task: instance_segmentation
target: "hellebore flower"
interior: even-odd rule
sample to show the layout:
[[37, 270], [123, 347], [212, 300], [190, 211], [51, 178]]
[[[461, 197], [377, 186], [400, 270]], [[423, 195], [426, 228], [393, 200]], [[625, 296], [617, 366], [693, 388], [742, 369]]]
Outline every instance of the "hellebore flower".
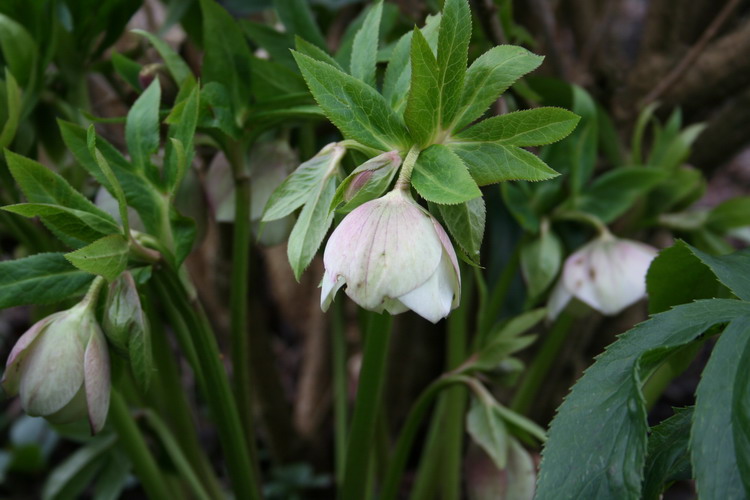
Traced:
[[447, 316], [451, 310], [457, 307], [460, 300], [460, 276], [456, 255], [448, 236], [440, 224], [426, 211], [416, 203], [407, 191], [397, 188], [381, 198], [364, 203], [347, 215], [329, 238], [324, 254], [325, 273], [322, 282], [321, 307], [325, 312], [340, 287], [346, 284], [345, 294], [366, 310], [396, 314], [410, 309], [434, 323]]
[[656, 249], [648, 245], [635, 241], [615, 238], [610, 233], [606, 233], [585, 245], [569, 257], [566, 261], [560, 278], [551, 294], [548, 305], [548, 319], [555, 319], [573, 297], [605, 315], [615, 315], [646, 296], [646, 274], [651, 262], [657, 253]]
[[71, 309], [53, 314], [39, 321], [24, 333], [11, 351], [1, 383], [8, 396], [20, 395], [21, 403], [26, 413], [32, 416], [41, 416], [53, 423], [69, 423], [87, 417], [93, 434], [99, 432], [105, 423], [109, 405], [110, 391], [110, 367], [106, 340], [94, 316], [93, 307], [86, 299]]

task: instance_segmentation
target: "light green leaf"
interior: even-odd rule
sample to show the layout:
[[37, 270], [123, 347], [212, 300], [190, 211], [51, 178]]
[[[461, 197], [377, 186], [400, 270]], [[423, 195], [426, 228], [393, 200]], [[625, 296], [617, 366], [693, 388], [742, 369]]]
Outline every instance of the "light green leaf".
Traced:
[[479, 186], [483, 186], [509, 180], [518, 180], [539, 181], [553, 178], [560, 175], [544, 163], [540, 158], [526, 150], [517, 147], [483, 142], [467, 143], [450, 143], [446, 146], [461, 158], [468, 168], [471, 175]]
[[325, 40], [315, 20], [309, 3], [305, 0], [274, 0], [274, 5], [281, 21], [289, 33], [299, 36], [321, 48], [326, 48]]
[[439, 71], [438, 84], [438, 107], [440, 111], [440, 122], [443, 128], [447, 129], [453, 121], [462, 101], [461, 97], [464, 86], [464, 79], [466, 72], [468, 52], [468, 46], [471, 36], [472, 25], [471, 14], [467, 0], [446, 0], [443, 7], [442, 18], [439, 29], [437, 59]]
[[2, 210], [28, 217], [42, 217], [57, 229], [69, 236], [86, 242], [90, 242], [110, 234], [120, 233], [121, 229], [117, 224], [107, 213], [105, 218], [100, 215], [57, 205], [40, 203], [24, 203], [2, 207]]
[[96, 437], [78, 449], [51, 471], [44, 484], [42, 491], [42, 500], [49, 500], [67, 498], [78, 498], [84, 491], [104, 463], [103, 457], [114, 447], [118, 437], [112, 433]]
[[495, 142], [499, 144], [510, 146], [536, 146], [550, 144], [558, 141], [570, 134], [577, 124], [580, 118], [572, 112], [561, 108], [551, 107], [542, 107], [529, 110], [518, 111], [490, 118], [482, 121], [455, 136], [455, 142], [469, 141], [478, 142]]
[[550, 286], [559, 272], [564, 254], [562, 244], [557, 236], [550, 230], [542, 230], [538, 236], [524, 243], [521, 250], [521, 268], [527, 285], [528, 295], [532, 300], [538, 299]]
[[619, 337], [581, 377], [563, 403], [551, 425], [539, 476], [537, 495], [538, 500], [569, 498], [616, 498], [626, 500], [640, 500], [645, 459], [647, 424], [645, 405], [640, 388], [642, 381], [672, 351], [693, 341], [713, 326], [750, 314], [750, 304], [734, 300], [713, 299], [693, 302], [654, 316]]
[[276, 220], [285, 217], [304, 204], [309, 198], [312, 191], [322, 183], [324, 179], [334, 173], [347, 150], [335, 143], [325, 147], [314, 157], [300, 165], [271, 195], [263, 213], [262, 220], [266, 222]]
[[738, 465], [739, 460], [746, 466], [750, 463], [750, 448], [740, 446], [734, 440], [735, 432], [746, 434], [741, 427], [748, 424], [742, 415], [735, 413], [735, 409], [750, 405], [750, 396], [747, 392], [747, 365], [740, 364], [746, 351], [750, 351], [750, 317], [742, 317], [734, 320], [727, 326], [717, 342], [701, 377], [696, 393], [696, 401], [690, 438], [691, 459], [699, 497], [707, 499], [741, 499], [750, 496], [750, 478], [743, 478]]
[[125, 137], [127, 145], [133, 164], [141, 171], [146, 171], [146, 165], [150, 165], [150, 156], [156, 152], [159, 146], [159, 108], [161, 96], [161, 91], [157, 77], [135, 102], [128, 113], [125, 129]]
[[116, 448], [108, 457], [102, 469], [97, 478], [95, 487], [93, 500], [116, 500], [122, 497], [122, 493], [128, 483], [131, 476], [132, 464], [123, 451]]
[[202, 79], [204, 83], [216, 82], [224, 85], [228, 92], [230, 106], [232, 110], [232, 117], [235, 121], [251, 103], [251, 77], [252, 73], [250, 49], [236, 21], [231, 16], [219, 3], [212, 0], [201, 0], [200, 4], [203, 15], [203, 38], [205, 54], [202, 69]]
[[377, 1], [369, 10], [362, 26], [358, 31], [354, 39], [352, 49], [350, 66], [350, 74], [354, 77], [373, 87], [376, 87], [376, 69], [379, 38], [380, 23], [382, 15], [383, 5], [382, 1]]
[[421, 152], [416, 162], [412, 176], [412, 185], [423, 198], [434, 203], [443, 204], [456, 204], [468, 201], [482, 195], [466, 167], [459, 157], [445, 146], [436, 144]]
[[90, 155], [95, 159], [101, 171], [114, 191], [114, 195], [118, 203], [119, 212], [123, 227], [123, 233], [126, 238], [130, 235], [130, 226], [127, 208], [127, 203], [124, 192], [117, 178], [104, 157], [96, 147], [96, 132], [92, 123], [87, 131], [87, 142]]
[[194, 152], [193, 147], [193, 141], [198, 121], [200, 105], [200, 89], [196, 85], [185, 100], [179, 103], [179, 113], [172, 112], [169, 117], [173, 120], [169, 128], [169, 136], [170, 140], [167, 144], [165, 155], [165, 176], [168, 191], [174, 193], [184, 177], [187, 168], [192, 162]]
[[693, 407], [686, 408], [675, 408], [675, 414], [651, 429], [648, 441], [648, 449], [643, 490], [643, 500], [658, 500], [666, 486], [677, 480], [687, 480], [691, 478], [691, 467], [688, 450], [688, 444], [693, 415]]
[[181, 86], [185, 79], [192, 76], [192, 72], [189, 67], [185, 62], [167, 43], [157, 36], [143, 30], [138, 29], [134, 29], [133, 32], [146, 38], [152, 44], [163, 60], [166, 66], [176, 83]]
[[650, 167], [620, 167], [605, 173], [598, 178], [579, 196], [577, 209], [597, 216], [605, 223], [610, 223], [623, 214], [637, 201], [642, 198], [653, 188], [667, 177], [668, 172]]
[[317, 252], [333, 220], [333, 214], [329, 209], [332, 200], [336, 189], [336, 177], [330, 177], [318, 186], [316, 190], [310, 193], [289, 237], [287, 254], [296, 279], [299, 280], [301, 275], [310, 263]]
[[462, 94], [460, 98], [460, 107], [453, 122], [451, 130], [460, 130], [481, 116], [489, 107], [507, 88], [524, 75], [534, 70], [541, 64], [543, 57], [534, 54], [521, 47], [508, 45], [501, 45], [491, 49], [474, 61], [466, 73], [465, 81]]
[[345, 136], [356, 140], [365, 145], [384, 151], [404, 149], [409, 146], [409, 138], [404, 124], [388, 105], [381, 94], [371, 87], [353, 77], [342, 72], [327, 64], [296, 52], [294, 56], [313, 95], [327, 116]]
[[439, 83], [440, 76], [437, 61], [424, 37], [418, 28], [414, 28], [411, 44], [411, 85], [408, 96], [404, 117], [412, 137], [420, 147], [425, 147], [432, 144], [440, 126], [441, 108]]
[[710, 211], [708, 218], [707, 223], [710, 228], [720, 233], [723, 233], [736, 228], [741, 227], [750, 226], [750, 197], [744, 196], [730, 199], [720, 204]]
[[33, 256], [15, 260], [0, 262], [0, 308], [4, 308], [28, 304], [45, 304], [57, 302], [72, 296], [83, 295], [94, 277], [73, 267], [60, 253], [42, 253]]
[[128, 260], [129, 246], [129, 242], [120, 234], [107, 236], [96, 241], [87, 246], [70, 253], [65, 254], [65, 258], [73, 264], [77, 268], [90, 273], [100, 275], [110, 282], [114, 281], [126, 268]]
[[0, 149], [3, 149], [10, 145], [16, 134], [20, 118], [22, 97], [16, 80], [11, 72], [9, 67], [5, 67], [5, 92], [7, 99], [7, 115], [5, 123], [0, 131]]
[[534, 343], [537, 337], [534, 335], [519, 337], [499, 337], [490, 342], [478, 352], [470, 365], [472, 370], [490, 371], [497, 369], [499, 365], [510, 357], [514, 353], [522, 350]]
[[467, 431], [472, 438], [492, 459], [498, 469], [504, 469], [507, 463], [509, 443], [509, 437], [507, 428], [503, 419], [495, 409], [495, 405], [489, 404], [478, 398], [473, 398], [470, 409], [467, 415]]
[[441, 216], [449, 232], [453, 238], [463, 250], [469, 259], [475, 263], [479, 262], [480, 253], [484, 232], [486, 217], [486, 210], [483, 197], [479, 196], [466, 202], [455, 205], [437, 205]]

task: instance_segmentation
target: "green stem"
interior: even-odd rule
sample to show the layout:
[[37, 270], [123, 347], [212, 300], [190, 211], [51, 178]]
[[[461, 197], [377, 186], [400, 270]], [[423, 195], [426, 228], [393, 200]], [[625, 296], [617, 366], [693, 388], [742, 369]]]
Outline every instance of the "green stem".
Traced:
[[342, 301], [334, 301], [333, 306], [332, 322], [333, 378], [333, 389], [335, 433], [335, 466], [337, 482], [340, 486], [343, 482], [346, 459], [348, 409], [347, 386], [347, 364], [346, 343]]
[[511, 404], [511, 410], [521, 414], [526, 414], [530, 408], [533, 400], [537, 394], [561, 348], [566, 339], [573, 321], [573, 317], [567, 313], [562, 313], [545, 339], [539, 351], [533, 361]]
[[153, 500], [168, 499], [172, 497], [167, 489], [164, 479], [144, 439], [130, 413], [125, 401], [119, 393], [113, 390], [111, 394], [110, 411], [110, 419], [120, 438], [118, 442], [129, 457], [140, 481], [149, 498]]
[[433, 401], [442, 389], [456, 383], [469, 383], [471, 378], [461, 375], [440, 378], [431, 384], [428, 388], [424, 390], [410, 410], [400, 434], [385, 477], [381, 494], [381, 500], [389, 500], [397, 498], [398, 490], [410, 451], [417, 432], [427, 411], [431, 406]]
[[396, 184], [396, 188], [407, 190], [410, 188], [410, 181], [413, 170], [421, 150], [417, 145], [412, 146], [403, 162]]
[[248, 316], [249, 278], [249, 266], [252, 251], [250, 218], [251, 202], [251, 186], [245, 158], [248, 145], [244, 142], [232, 142], [227, 148], [226, 153], [233, 170], [235, 190], [235, 204], [232, 258], [232, 271], [230, 295], [231, 327], [230, 331], [234, 394], [242, 422], [247, 430], [247, 446], [253, 462], [257, 464], [254, 434], [253, 390], [251, 366]]
[[210, 325], [199, 303], [190, 300], [178, 277], [171, 270], [162, 270], [154, 276], [164, 285], [175, 300], [181, 315], [192, 325], [191, 333], [196, 352], [205, 378], [206, 388], [204, 395], [212, 411], [213, 416], [216, 421], [219, 437], [226, 459], [228, 472], [237, 498], [253, 500], [261, 499], [255, 466], [252, 462], [246, 444], [246, 437], [235, 401], [233, 397], [228, 378], [221, 360], [222, 356]]
[[519, 266], [520, 260], [521, 240], [519, 239], [511, 255], [495, 285], [489, 298], [486, 302], [484, 309], [480, 311], [479, 318], [479, 326], [476, 338], [476, 347], [480, 347], [496, 320], [499, 312], [502, 307]]
[[443, 427], [444, 418], [448, 410], [447, 400], [440, 396], [431, 415], [427, 437], [421, 451], [421, 457], [412, 489], [409, 496], [410, 500], [432, 500], [438, 496], [437, 492], [440, 488], [439, 482], [434, 479], [440, 476], [441, 463], [439, 459], [444, 454]]
[[364, 346], [362, 364], [347, 450], [343, 484], [340, 497], [343, 500], [360, 500], [365, 497], [365, 493], [377, 419], [386, 372], [388, 347], [390, 338], [392, 319], [389, 314], [371, 314]]

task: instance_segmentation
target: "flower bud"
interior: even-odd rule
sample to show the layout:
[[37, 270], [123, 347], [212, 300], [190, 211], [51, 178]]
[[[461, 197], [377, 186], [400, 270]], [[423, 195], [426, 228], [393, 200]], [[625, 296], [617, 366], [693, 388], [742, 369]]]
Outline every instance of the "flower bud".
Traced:
[[382, 195], [390, 185], [401, 164], [401, 158], [398, 151], [391, 151], [377, 156], [369, 160], [358, 167], [349, 175], [339, 187], [332, 203], [332, 209], [342, 202], [346, 203], [342, 211], [349, 212], [364, 203]]
[[110, 389], [110, 368], [106, 340], [96, 320], [89, 300], [85, 300], [68, 310], [56, 313], [41, 320], [24, 333], [11, 351], [1, 383], [8, 396], [20, 395], [21, 403], [26, 413], [32, 416], [41, 416], [53, 423], [68, 423], [87, 417], [93, 434], [99, 432], [105, 423], [109, 405]]
[[460, 275], [456, 255], [448, 236], [440, 224], [426, 211], [415, 202], [407, 191], [396, 189], [381, 198], [364, 203], [346, 216], [330, 237], [324, 253], [325, 272], [322, 283], [321, 308], [326, 311], [340, 287], [346, 284], [345, 293], [363, 308], [378, 312], [387, 311], [395, 315], [410, 309], [434, 323], [447, 316], [460, 302]]
[[615, 315], [646, 296], [645, 277], [651, 262], [658, 251], [651, 246], [635, 241], [616, 238], [607, 233], [587, 244], [570, 256], [565, 262], [562, 274], [550, 297], [548, 305], [548, 319], [554, 319], [566, 306], [573, 296], [603, 314], [610, 316]]

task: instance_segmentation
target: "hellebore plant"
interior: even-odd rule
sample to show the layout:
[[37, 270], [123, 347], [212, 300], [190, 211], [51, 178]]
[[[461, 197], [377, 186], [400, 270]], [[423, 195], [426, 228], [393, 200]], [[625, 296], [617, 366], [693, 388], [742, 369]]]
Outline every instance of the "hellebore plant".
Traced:
[[10, 354], [2, 381], [3, 388], [9, 396], [20, 395], [21, 403], [26, 413], [32, 416], [42, 416], [54, 423], [65, 424], [87, 418], [93, 434], [99, 432], [104, 426], [109, 408], [110, 390], [110, 369], [107, 342], [94, 314], [95, 304], [103, 279], [97, 278], [86, 297], [71, 309], [55, 313], [34, 324], [17, 342]]
[[649, 245], [635, 241], [616, 238], [606, 229], [600, 236], [585, 245], [566, 259], [561, 275], [550, 296], [548, 307], [548, 319], [555, 319], [574, 297], [604, 315], [611, 316], [616, 315], [629, 306], [646, 297], [646, 274], [652, 261], [656, 256], [657, 250]]

